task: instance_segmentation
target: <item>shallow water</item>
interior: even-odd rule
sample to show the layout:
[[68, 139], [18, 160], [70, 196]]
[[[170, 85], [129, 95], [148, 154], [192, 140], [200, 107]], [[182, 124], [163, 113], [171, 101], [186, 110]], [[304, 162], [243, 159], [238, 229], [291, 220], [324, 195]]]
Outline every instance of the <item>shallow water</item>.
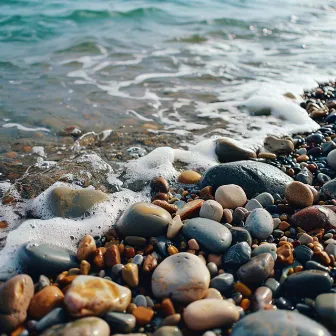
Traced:
[[[271, 1], [261, 0], [245, 1], [217, 0], [195, 1], [160, 1], [156, 0], [132, 1], [93, 1], [58, 0], [52, 1], [30, 0], [1, 0], [0, 6], [0, 140], [2, 144], [18, 137], [30, 137], [39, 132], [50, 138], [59, 130], [74, 124], [88, 130], [114, 129], [126, 125], [136, 128], [143, 123], [159, 124], [162, 132], [180, 131], [190, 132], [206, 138], [216, 134], [248, 139], [258, 138], [261, 134], [287, 131], [287, 126], [279, 118], [287, 118], [289, 114], [257, 117], [247, 114], [251, 111], [240, 104], [250, 97], [271, 97], [274, 105], [281, 100], [281, 94], [288, 91], [296, 94], [315, 85], [315, 80], [335, 78], [336, 72], [334, 65], [335, 53], [336, 12], [335, 1], [293, 1], [287, 0]], [[289, 121], [298, 124], [297, 120]]]

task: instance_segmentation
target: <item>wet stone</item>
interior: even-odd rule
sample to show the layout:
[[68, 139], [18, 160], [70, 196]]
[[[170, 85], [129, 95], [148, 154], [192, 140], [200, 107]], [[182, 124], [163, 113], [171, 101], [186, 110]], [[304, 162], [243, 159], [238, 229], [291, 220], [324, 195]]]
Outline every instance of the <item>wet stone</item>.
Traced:
[[179, 182], [183, 184], [194, 184], [199, 182], [202, 176], [198, 173], [197, 172], [190, 170], [186, 170], [188, 171], [183, 171], [178, 177], [178, 182]]
[[251, 256], [251, 248], [248, 244], [247, 242], [240, 242], [230, 247], [226, 254], [223, 257], [223, 263], [235, 266], [240, 266], [244, 264], [250, 260]]
[[254, 294], [254, 305], [256, 310], [260, 310], [264, 309], [265, 305], [268, 305], [272, 303], [272, 300], [273, 294], [270, 288], [264, 286], [260, 286], [262, 287], [257, 288]]
[[154, 332], [152, 336], [183, 336], [183, 335], [180, 329], [174, 326], [162, 326]]
[[263, 208], [261, 204], [255, 199], [251, 199], [251, 201], [250, 199], [246, 205], [245, 204], [245, 209], [248, 209], [246, 210], [251, 211], [258, 208]]
[[274, 297], [278, 292], [280, 287], [280, 283], [275, 279], [274, 278], [270, 278], [266, 280], [265, 285], [266, 287], [270, 288], [271, 292], [272, 291]]
[[307, 262], [306, 265], [305, 264], [307, 270], [318, 270], [323, 271], [329, 273], [329, 268], [315, 261], [311, 260]]
[[250, 234], [246, 229], [239, 227], [232, 227], [231, 226], [230, 231], [232, 235], [232, 245], [236, 244], [240, 242], [247, 242], [250, 247], [252, 244], [252, 238]]
[[334, 293], [324, 293], [326, 294], [321, 294], [316, 298], [315, 303], [315, 307], [316, 311], [326, 324], [333, 327], [334, 329], [336, 326], [336, 294]]
[[263, 243], [255, 248], [252, 252], [252, 257], [259, 255], [263, 253], [270, 253], [275, 261], [277, 258], [277, 249], [276, 244], [270, 243]]
[[245, 228], [249, 231], [252, 236], [258, 239], [265, 239], [272, 233], [273, 229], [273, 219], [269, 212], [263, 209], [254, 209], [249, 215], [247, 219], [245, 224]]
[[252, 151], [245, 148], [240, 147], [238, 144], [234, 143], [231, 139], [227, 138], [221, 138], [216, 141], [216, 143], [215, 152], [217, 156], [219, 162], [223, 163], [228, 162], [230, 162], [242, 160], [247, 160], [251, 158], [256, 158], [256, 154]]
[[213, 200], [206, 200], [202, 205], [200, 211], [200, 217], [210, 219], [215, 221], [220, 222], [222, 217], [223, 217], [223, 209], [222, 205], [217, 202]]
[[267, 136], [264, 141], [264, 145], [265, 149], [266, 149], [272, 153], [281, 154], [289, 154], [294, 151], [294, 146], [293, 142], [287, 139], [281, 139], [274, 136]]
[[309, 248], [308, 247], [303, 245], [298, 245], [294, 250], [294, 257], [304, 265], [311, 259], [313, 255], [313, 251]]
[[272, 195], [269, 193], [265, 192], [256, 196], [255, 199], [264, 207], [268, 207], [273, 205], [274, 203], [274, 199]]
[[229, 294], [231, 294], [233, 287], [234, 282], [234, 278], [232, 274], [228, 273], [223, 273], [213, 278], [210, 282], [210, 288], [213, 288], [218, 290], [219, 292], [225, 296]]
[[140, 306], [147, 307], [147, 301], [145, 296], [143, 295], [137, 295], [134, 299], [134, 304], [137, 304], [135, 305]]
[[222, 205], [223, 208], [235, 209], [235, 208], [244, 206], [247, 201], [246, 195], [244, 191], [240, 186], [233, 184], [226, 184], [228, 185], [223, 185], [217, 188], [215, 195], [215, 200]]
[[64, 309], [64, 308], [59, 307], [57, 308], [56, 308], [51, 311], [40, 320], [36, 323], [36, 329], [39, 333], [40, 332], [54, 325], [68, 322], [69, 317], [67, 313]]
[[109, 312], [103, 316], [104, 319], [109, 325], [112, 332], [114, 333], [118, 332], [123, 333], [129, 333], [133, 331], [136, 325], [136, 321], [135, 317], [131, 314], [116, 312]]
[[[332, 198], [336, 198], [336, 179], [333, 179], [323, 185], [321, 189], [322, 192]], [[325, 180], [325, 179], [324, 177], [323, 179], [321, 175], [319, 180]]]

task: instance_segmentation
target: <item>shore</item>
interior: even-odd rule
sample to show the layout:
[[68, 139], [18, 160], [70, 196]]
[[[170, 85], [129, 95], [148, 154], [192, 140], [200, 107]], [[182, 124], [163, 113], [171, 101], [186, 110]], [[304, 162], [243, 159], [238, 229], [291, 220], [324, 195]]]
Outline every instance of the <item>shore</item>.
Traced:
[[[33, 139], [11, 144], [3, 155], [1, 194], [4, 214], [0, 220], [0, 230], [3, 282], [0, 288], [0, 332], [10, 335], [117, 335], [122, 334], [164, 336], [168, 335], [251, 336], [290, 334], [327, 336], [335, 334], [336, 298], [336, 213], [336, 127], [336, 83], [323, 83], [317, 88], [304, 93], [301, 106], [320, 127], [316, 132], [282, 137], [267, 136], [259, 149], [245, 148], [227, 138], [213, 139], [198, 152], [191, 153], [179, 149], [184, 138], [174, 134], [156, 134], [152, 124], [152, 131], [136, 132], [126, 129], [122, 131], [83, 132], [73, 126], [63, 130], [59, 145], [35, 146]], [[12, 274], [6, 278], [3, 267], [11, 268]], [[167, 145], [172, 149], [160, 150]], [[198, 159], [203, 165], [197, 166]]]

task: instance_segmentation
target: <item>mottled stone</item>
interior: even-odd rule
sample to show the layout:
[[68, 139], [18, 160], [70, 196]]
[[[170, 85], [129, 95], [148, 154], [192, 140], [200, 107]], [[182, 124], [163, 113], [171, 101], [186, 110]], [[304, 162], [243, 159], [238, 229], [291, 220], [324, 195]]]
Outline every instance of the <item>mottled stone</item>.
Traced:
[[129, 333], [133, 331], [136, 325], [136, 320], [134, 316], [135, 315], [125, 313], [115, 312], [108, 312], [108, 313], [104, 315], [104, 319], [109, 325], [113, 334], [117, 332], [125, 333]]
[[183, 226], [182, 233], [186, 238], [191, 239], [193, 238], [197, 240], [197, 242], [209, 251], [213, 253], [222, 253], [226, 251], [229, 247], [232, 240], [232, 236], [230, 230], [223, 225], [215, 221], [209, 219], [203, 218], [194, 218], [187, 221]]
[[297, 181], [294, 181], [287, 186], [285, 192], [285, 197], [289, 204], [294, 206], [301, 207], [308, 207], [312, 205], [314, 200], [314, 196], [310, 188], [306, 185], [301, 182]]
[[158, 236], [164, 234], [167, 226], [172, 220], [171, 216], [168, 211], [162, 208], [157, 206], [150, 203], [139, 202], [132, 205], [128, 207], [119, 220], [116, 225], [118, 231], [123, 237], [130, 236], [136, 236], [147, 237]]
[[294, 262], [294, 258], [292, 248], [290, 243], [286, 243], [277, 248], [277, 261], [278, 263], [290, 265], [291, 264]]
[[299, 313], [285, 310], [263, 310], [249, 315], [240, 320], [234, 327], [230, 336], [247, 336], [245, 335], [254, 336], [276, 336], [291, 335], [304, 336], [332, 336], [323, 326], [311, 319]]
[[239, 319], [240, 314], [237, 306], [231, 302], [227, 300], [207, 299], [196, 301], [188, 305], [184, 311], [183, 315], [184, 321], [189, 328], [193, 330], [204, 330], [216, 328], [224, 326], [230, 326]]
[[279, 154], [289, 154], [294, 151], [294, 146], [293, 142], [287, 139], [281, 139], [274, 136], [267, 136], [264, 141], [264, 145], [265, 149], [266, 149], [272, 153]]
[[51, 191], [50, 196], [50, 206], [53, 212], [56, 217], [79, 217], [84, 215], [86, 211], [90, 210], [95, 204], [100, 203], [106, 200], [108, 196], [104, 193], [98, 190], [86, 189], [75, 190], [65, 187], [57, 187]]
[[240, 267], [237, 272], [238, 279], [247, 284], [253, 284], [257, 285], [261, 283], [269, 277], [273, 271], [275, 262], [272, 256], [268, 253], [264, 253], [252, 258], [249, 262]]
[[277, 168], [265, 163], [250, 161], [240, 161], [236, 162], [228, 163], [217, 165], [207, 170], [202, 179], [200, 185], [201, 189], [207, 186], [212, 186], [214, 192], [220, 186], [228, 184], [235, 184], [241, 186], [244, 190], [248, 198], [253, 198], [256, 194], [266, 192], [283, 195], [287, 184], [292, 182], [292, 178]]
[[244, 264], [250, 260], [251, 256], [251, 248], [248, 244], [247, 242], [240, 242], [230, 247], [226, 254], [224, 255], [223, 256], [223, 263], [226, 264], [236, 266], [240, 266]]
[[184, 302], [189, 302], [201, 299], [205, 296], [210, 282], [210, 274], [207, 268], [198, 257], [189, 253], [178, 253], [163, 260], [155, 270], [152, 276], [152, 290], [155, 297], [162, 298], [171, 296], [173, 300]]
[[247, 160], [251, 158], [256, 158], [256, 153], [251, 150], [242, 147], [237, 143], [228, 138], [221, 138], [216, 140], [216, 143], [215, 152], [217, 156], [219, 162], [223, 163], [236, 161], [243, 160]]
[[215, 200], [222, 205], [223, 208], [227, 208], [232, 209], [244, 206], [247, 201], [247, 199], [246, 195], [244, 191], [239, 185], [231, 184], [226, 184], [228, 185], [223, 185], [218, 187], [215, 193]]
[[88, 259], [89, 257], [93, 255], [93, 254], [96, 250], [96, 243], [94, 239], [91, 235], [85, 235], [81, 240], [78, 247], [77, 252], [77, 259], [81, 261], [84, 260]]
[[273, 229], [273, 219], [269, 212], [263, 209], [254, 209], [249, 215], [247, 219], [245, 224], [245, 228], [249, 231], [252, 236], [258, 239], [266, 239], [272, 233]]
[[221, 204], [214, 200], [206, 200], [202, 205], [200, 211], [200, 217], [210, 219], [215, 221], [220, 222], [222, 217], [223, 217], [223, 208]]
[[131, 291], [127, 288], [119, 285], [111, 281], [92, 276], [77, 276], [75, 280], [71, 284], [65, 295], [64, 304], [71, 315], [77, 317], [91, 315], [99, 315], [109, 311], [124, 311], [127, 307], [131, 300]]

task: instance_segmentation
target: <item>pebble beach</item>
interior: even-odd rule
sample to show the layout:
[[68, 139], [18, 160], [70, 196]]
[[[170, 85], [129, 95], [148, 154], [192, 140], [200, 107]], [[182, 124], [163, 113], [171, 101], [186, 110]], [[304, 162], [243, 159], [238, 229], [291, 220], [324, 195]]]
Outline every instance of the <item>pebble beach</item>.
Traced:
[[[266, 135], [261, 145], [248, 148], [227, 137], [210, 139], [194, 153], [177, 149], [171, 159], [172, 150], [162, 146], [158, 138], [146, 137], [152, 152], [142, 153], [139, 147], [127, 152], [129, 163], [118, 170], [106, 156], [103, 144], [111, 135], [105, 132], [82, 136], [75, 127], [64, 129], [64, 136], [78, 148], [75, 154], [71, 152], [56, 164], [46, 161], [18, 170], [4, 170], [6, 181], [0, 184], [3, 214], [0, 223], [3, 247], [0, 253], [0, 335], [21, 336], [35, 335], [52, 336], [92, 335], [175, 336], [259, 336], [270, 335], [327, 336], [336, 335], [336, 139], [336, 82], [329, 81], [303, 93], [299, 108], [317, 127], [315, 131], [281, 136]], [[197, 159], [207, 157], [206, 164], [197, 166]], [[288, 93], [286, 99], [295, 99]]]

